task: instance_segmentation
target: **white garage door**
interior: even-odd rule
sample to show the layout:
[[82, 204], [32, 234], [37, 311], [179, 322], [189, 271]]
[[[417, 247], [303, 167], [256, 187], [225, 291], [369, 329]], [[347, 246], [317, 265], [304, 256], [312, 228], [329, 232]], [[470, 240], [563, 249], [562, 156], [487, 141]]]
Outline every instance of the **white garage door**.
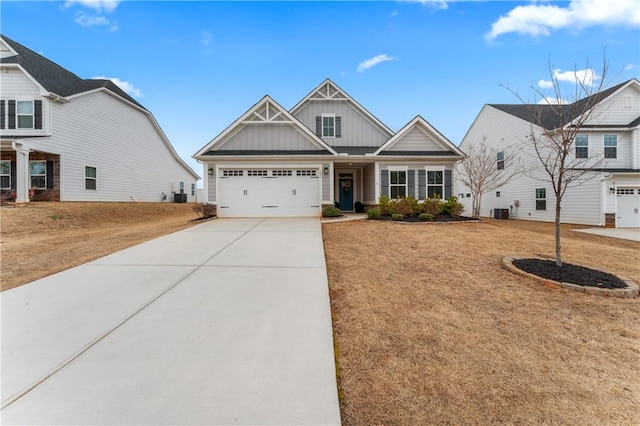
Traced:
[[320, 216], [321, 210], [319, 170], [315, 169], [222, 169], [219, 174], [218, 203], [218, 217], [291, 217]]
[[636, 188], [617, 188], [616, 192], [617, 196], [617, 203], [616, 226], [621, 228], [634, 227], [640, 227], [640, 189]]

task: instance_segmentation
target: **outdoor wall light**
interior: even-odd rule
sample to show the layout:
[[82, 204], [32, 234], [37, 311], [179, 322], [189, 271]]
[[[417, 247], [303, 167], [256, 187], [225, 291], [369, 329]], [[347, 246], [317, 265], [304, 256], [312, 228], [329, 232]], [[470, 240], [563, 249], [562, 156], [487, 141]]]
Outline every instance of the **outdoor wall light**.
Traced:
[[616, 190], [614, 186], [609, 186], [609, 192], [611, 193], [615, 193]]
[[208, 174], [209, 176], [213, 176], [214, 172], [214, 169], [213, 168], [209, 168], [208, 170]]
[[324, 167], [323, 171], [325, 175], [329, 173], [329, 169], [328, 167]]

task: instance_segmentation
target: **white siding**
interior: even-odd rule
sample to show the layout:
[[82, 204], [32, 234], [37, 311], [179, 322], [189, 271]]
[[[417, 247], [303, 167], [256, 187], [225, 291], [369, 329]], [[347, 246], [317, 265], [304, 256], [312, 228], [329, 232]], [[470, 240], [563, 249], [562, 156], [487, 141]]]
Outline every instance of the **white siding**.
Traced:
[[[195, 196], [191, 196], [191, 184], [197, 181], [170, 152], [148, 116], [144, 113], [101, 91], [73, 98], [69, 104], [53, 104], [53, 135], [48, 142], [43, 142], [41, 149], [61, 154], [61, 201], [162, 201], [162, 193], [167, 194], [167, 201], [173, 201], [172, 191], [179, 192], [179, 183], [184, 181], [184, 192], [188, 194], [188, 201], [195, 201]], [[85, 190], [84, 185], [85, 166], [95, 167], [97, 171], [97, 190]]]
[[[593, 125], [627, 125], [640, 116], [640, 94], [636, 88], [636, 86], [632, 84], [619, 92], [603, 101], [595, 107], [589, 121], [584, 124]], [[625, 97], [627, 104], [629, 106], [625, 106]]]
[[[42, 129], [3, 129], [1, 133], [13, 136], [43, 136], [49, 134], [49, 115], [51, 102], [47, 99], [41, 96], [40, 87], [35, 83], [22, 71], [16, 68], [4, 67], [2, 73], [0, 80], [0, 93], [3, 100], [31, 101], [36, 100], [42, 100]], [[6, 112], [8, 113], [8, 108], [5, 103]]]
[[388, 151], [443, 151], [442, 147], [429, 135], [417, 128], [414, 128], [405, 135], [392, 146]]
[[246, 126], [229, 138], [230, 139], [217, 149], [221, 151], [230, 150], [319, 150], [319, 148], [302, 135], [299, 131], [287, 124], [251, 124]]
[[296, 118], [315, 133], [316, 117], [325, 114], [334, 114], [341, 117], [341, 138], [327, 138], [323, 139], [328, 145], [335, 146], [380, 146], [391, 137], [367, 119], [350, 104], [345, 101], [312, 101], [295, 114]]

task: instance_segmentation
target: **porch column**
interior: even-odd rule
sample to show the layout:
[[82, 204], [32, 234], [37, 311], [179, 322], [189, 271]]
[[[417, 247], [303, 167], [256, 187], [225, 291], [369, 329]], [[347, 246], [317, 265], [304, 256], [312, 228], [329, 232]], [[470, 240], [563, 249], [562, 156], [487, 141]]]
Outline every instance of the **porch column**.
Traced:
[[16, 153], [16, 203], [26, 203], [30, 201], [28, 197], [29, 193], [29, 149], [25, 149], [22, 144], [15, 141], [12, 141], [13, 148]]

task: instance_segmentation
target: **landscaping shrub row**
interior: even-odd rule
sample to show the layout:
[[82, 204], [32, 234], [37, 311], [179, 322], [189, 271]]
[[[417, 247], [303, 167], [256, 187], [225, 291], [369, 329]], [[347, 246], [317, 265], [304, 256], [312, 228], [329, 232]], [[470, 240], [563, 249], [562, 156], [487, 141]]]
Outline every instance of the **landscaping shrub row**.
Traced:
[[428, 198], [421, 202], [413, 197], [409, 196], [396, 199], [391, 199], [386, 196], [380, 196], [377, 208], [367, 210], [368, 219], [377, 220], [389, 219], [396, 221], [415, 221], [416, 219], [422, 221], [433, 221], [439, 216], [459, 217], [464, 210], [464, 206], [458, 201], [457, 197], [453, 196], [449, 197], [445, 200], [438, 198]]

